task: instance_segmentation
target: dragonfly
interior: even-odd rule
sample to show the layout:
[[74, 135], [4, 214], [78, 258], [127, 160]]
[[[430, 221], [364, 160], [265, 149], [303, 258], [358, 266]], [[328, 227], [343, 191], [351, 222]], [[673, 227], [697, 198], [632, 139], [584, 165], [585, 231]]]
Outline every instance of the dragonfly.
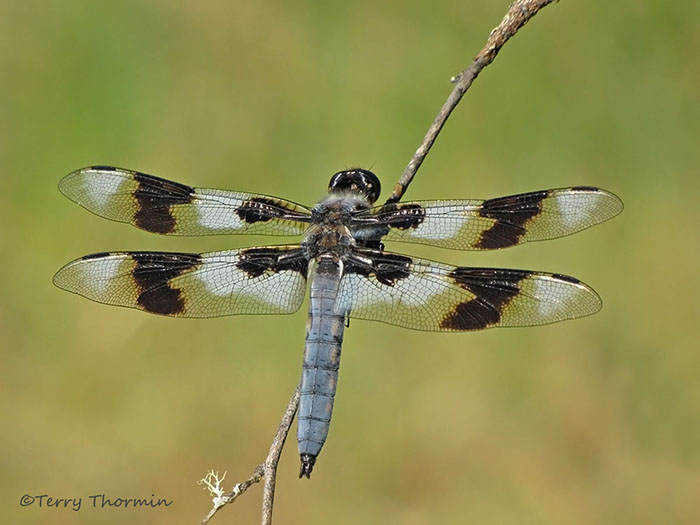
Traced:
[[128, 307], [163, 316], [205, 318], [242, 314], [291, 314], [299, 309], [309, 288], [310, 295], [298, 413], [298, 447], [301, 461], [300, 476], [309, 477], [328, 435], [335, 396], [344, 330], [350, 319], [374, 320], [414, 330], [441, 332], [466, 332], [489, 328], [541, 325], [590, 315], [601, 309], [601, 299], [591, 287], [569, 275], [522, 270], [447, 265], [385, 250], [385, 242], [417, 243], [458, 250], [493, 250], [572, 234], [612, 218], [623, 210], [622, 201], [613, 193], [596, 187], [582, 186], [544, 190], [484, 200], [436, 200], [375, 204], [381, 192], [380, 180], [372, 171], [358, 168], [336, 172], [329, 181], [328, 194], [312, 207], [266, 195], [193, 187], [136, 171], [107, 166], [92, 166], [72, 172], [58, 183], [62, 194], [95, 214], [157, 234], [191, 236], [221, 234], [248, 234], [302, 237], [294, 244], [262, 246], [206, 253], [189, 253], [150, 251], [104, 252], [84, 256], [61, 267], [52, 280], [58, 287], [100, 303]]

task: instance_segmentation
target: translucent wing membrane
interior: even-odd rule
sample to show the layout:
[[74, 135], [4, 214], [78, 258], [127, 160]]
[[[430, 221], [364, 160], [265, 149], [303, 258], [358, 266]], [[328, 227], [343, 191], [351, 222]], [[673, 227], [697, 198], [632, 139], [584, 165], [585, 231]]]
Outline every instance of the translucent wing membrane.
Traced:
[[[457, 267], [372, 249], [384, 240], [430, 244], [446, 248], [470, 250], [498, 249], [523, 243], [569, 235], [612, 218], [623, 210], [622, 202], [614, 194], [598, 188], [581, 186], [528, 193], [486, 200], [422, 201], [392, 204], [349, 214], [324, 224], [315, 209], [314, 223], [332, 231], [337, 219], [349, 227], [359, 244], [348, 256], [343, 248], [336, 247], [345, 267], [336, 302], [336, 313], [426, 331], [466, 331], [494, 327], [539, 325], [585, 316], [597, 312], [602, 305], [596, 293], [582, 282], [565, 275], [506, 269]], [[186, 317], [213, 317], [226, 315], [290, 313], [299, 309], [307, 285], [309, 239], [304, 246], [272, 246], [198, 254], [155, 252], [125, 252], [93, 254], [69, 263], [54, 276], [55, 285], [101, 303], [135, 308], [162, 315]], [[312, 222], [309, 208], [273, 197], [213, 189], [195, 188], [142, 173], [105, 166], [96, 166], [72, 172], [58, 184], [66, 196], [98, 215], [156, 233], [182, 235], [233, 233], [284, 235], [302, 235]]]
[[622, 201], [612, 193], [596, 187], [575, 187], [540, 191], [486, 200], [445, 200], [406, 202], [376, 208], [357, 214], [354, 224], [362, 238], [428, 244], [445, 248], [465, 250], [483, 250], [504, 248], [531, 241], [545, 240], [569, 235], [605, 221], [619, 214], [623, 208]]
[[374, 320], [412, 329], [428, 331], [468, 331], [494, 327], [514, 327], [546, 324], [590, 315], [601, 309], [601, 301], [596, 292], [575, 278], [563, 275], [508, 269], [456, 267], [397, 254], [368, 250], [358, 251], [345, 266], [345, 274], [341, 282], [337, 303], [337, 313], [360, 319]]
[[161, 252], [120, 252], [89, 255], [68, 263], [54, 277], [54, 283], [59, 287], [100, 303], [140, 309], [151, 313], [179, 317], [213, 317], [241, 314], [282, 314], [295, 312], [303, 302], [306, 286], [307, 264], [299, 246], [272, 246], [197, 254]]
[[59, 182], [59, 188], [64, 195], [97, 215], [116, 221], [128, 223], [149, 232], [176, 235], [247, 234], [274, 235], [299, 235], [305, 231], [310, 221], [310, 210], [303, 206], [274, 197], [214, 189], [197, 188], [138, 172], [106, 166], [96, 166], [74, 171]]

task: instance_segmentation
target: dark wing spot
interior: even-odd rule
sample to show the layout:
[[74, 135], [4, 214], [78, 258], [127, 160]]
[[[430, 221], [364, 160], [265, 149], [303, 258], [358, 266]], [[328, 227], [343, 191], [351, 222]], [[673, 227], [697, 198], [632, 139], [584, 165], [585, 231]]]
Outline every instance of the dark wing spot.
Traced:
[[251, 249], [242, 250], [240, 256], [239, 260], [236, 265], [239, 269], [246, 273], [249, 277], [254, 278], [260, 276], [267, 270], [272, 268], [276, 259], [276, 255], [263, 248], [249, 248]]
[[403, 230], [412, 228], [416, 228], [425, 220], [425, 210], [421, 205], [413, 203], [405, 204], [391, 204], [385, 207], [385, 209], [381, 214], [381, 222], [395, 228]]
[[419, 203], [398, 204], [394, 203], [382, 206], [379, 210], [372, 214], [360, 213], [353, 217], [356, 222], [350, 224], [350, 228], [354, 238], [360, 247], [370, 248], [381, 251], [380, 240], [389, 233], [391, 228], [402, 230], [418, 228], [425, 221], [426, 211]]
[[138, 209], [134, 217], [135, 224], [140, 228], [150, 232], [166, 234], [174, 231], [176, 224], [176, 220], [170, 209], [172, 205], [190, 203], [195, 189], [186, 185], [145, 174], [136, 172], [133, 177], [139, 185], [135, 191], [134, 196], [138, 204]]
[[345, 266], [345, 271], [349, 273], [354, 273], [367, 277], [374, 276], [379, 283], [389, 286], [394, 286], [397, 281], [407, 278], [410, 274], [410, 270], [412, 263], [412, 259], [406, 256], [381, 252], [377, 251], [370, 254], [362, 254], [371, 259], [371, 264], [369, 265], [356, 258], [348, 260]]
[[600, 188], [595, 187], [591, 186], [576, 186], [571, 188], [571, 190], [576, 191], [590, 191], [595, 192], [600, 191]]
[[377, 280], [381, 283], [392, 287], [398, 280], [406, 279], [410, 274], [410, 267], [413, 260], [409, 257], [393, 254], [383, 254], [382, 257], [374, 261], [375, 273]]
[[90, 168], [90, 169], [98, 171], [116, 171], [119, 169], [117, 168], [112, 166], [100, 165], [96, 165], [91, 167]]
[[302, 249], [291, 250], [287, 249], [280, 249], [268, 247], [258, 247], [241, 250], [237, 267], [252, 278], [258, 277], [267, 271], [279, 272], [284, 271], [296, 271], [307, 277], [308, 261], [305, 257]]
[[358, 246], [367, 248], [379, 251], [384, 251], [384, 244], [380, 240], [370, 239], [366, 240], [360, 239], [356, 239], [357, 244]]
[[171, 288], [165, 285], [161, 287], [145, 291], [140, 294], [138, 300], [138, 304], [145, 310], [149, 312], [164, 315], [172, 315], [183, 312], [184, 308], [184, 302], [180, 290]]
[[518, 244], [519, 240], [526, 232], [526, 225], [528, 221], [539, 214], [541, 210], [541, 203], [548, 194], [547, 190], [517, 195], [485, 200], [479, 212], [482, 217], [497, 220], [491, 228], [483, 232], [477, 247], [483, 249], [495, 249], [508, 247]]
[[474, 299], [460, 303], [455, 308], [441, 323], [441, 328], [462, 331], [466, 331], [483, 329], [496, 324], [500, 321], [503, 309], [520, 292], [519, 283], [533, 272], [515, 270], [501, 271], [489, 268], [485, 269], [479, 268], [459, 267], [450, 272], [450, 277], [460, 286], [475, 295]]
[[441, 327], [445, 329], [464, 331], [480, 330], [496, 324], [500, 319], [500, 311], [489, 304], [477, 298], [473, 300], [458, 304], [456, 308], [441, 322]]
[[169, 281], [201, 263], [201, 258], [198, 254], [135, 252], [131, 255], [136, 264], [132, 272], [133, 278], [140, 292], [137, 302], [140, 307], [149, 312], [165, 315], [172, 315], [184, 312], [184, 300], [180, 289], [174, 288], [170, 285]]
[[383, 251], [383, 246], [381, 242], [382, 238], [389, 233], [390, 227], [384, 223], [362, 223], [358, 224], [351, 224], [349, 227], [352, 234], [358, 246], [369, 248], [380, 251]]
[[259, 197], [255, 197], [243, 203], [236, 212], [240, 219], [247, 223], [263, 222], [278, 218], [284, 218], [284, 213], [280, 208], [280, 204], [273, 200]]

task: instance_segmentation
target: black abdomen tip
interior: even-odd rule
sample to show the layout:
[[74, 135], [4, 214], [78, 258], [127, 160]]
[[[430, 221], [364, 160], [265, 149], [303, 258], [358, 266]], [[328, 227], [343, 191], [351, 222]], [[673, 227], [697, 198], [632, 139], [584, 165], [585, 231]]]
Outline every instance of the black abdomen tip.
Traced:
[[299, 478], [305, 477], [309, 479], [314, 466], [316, 460], [316, 456], [309, 454], [300, 454], [301, 462], [301, 466], [300, 471]]

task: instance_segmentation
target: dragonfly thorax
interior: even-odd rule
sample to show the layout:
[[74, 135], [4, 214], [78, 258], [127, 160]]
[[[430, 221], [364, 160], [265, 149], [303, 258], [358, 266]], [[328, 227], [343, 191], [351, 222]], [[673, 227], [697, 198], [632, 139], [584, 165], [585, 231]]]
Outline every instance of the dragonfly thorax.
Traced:
[[355, 246], [356, 242], [348, 227], [342, 223], [326, 224], [315, 224], [310, 227], [305, 236], [302, 245], [306, 250], [306, 256], [310, 259], [316, 258], [320, 255], [327, 253], [332, 253], [343, 259], [348, 252]]
[[313, 258], [323, 253], [332, 252], [342, 258], [346, 252], [356, 245], [355, 231], [350, 228], [353, 218], [357, 213], [371, 208], [372, 199], [378, 197], [374, 193], [379, 183], [371, 172], [364, 170], [353, 170], [336, 173], [331, 180], [329, 194], [315, 205], [311, 211], [311, 225], [307, 231], [302, 244], [307, 250], [307, 255]]

